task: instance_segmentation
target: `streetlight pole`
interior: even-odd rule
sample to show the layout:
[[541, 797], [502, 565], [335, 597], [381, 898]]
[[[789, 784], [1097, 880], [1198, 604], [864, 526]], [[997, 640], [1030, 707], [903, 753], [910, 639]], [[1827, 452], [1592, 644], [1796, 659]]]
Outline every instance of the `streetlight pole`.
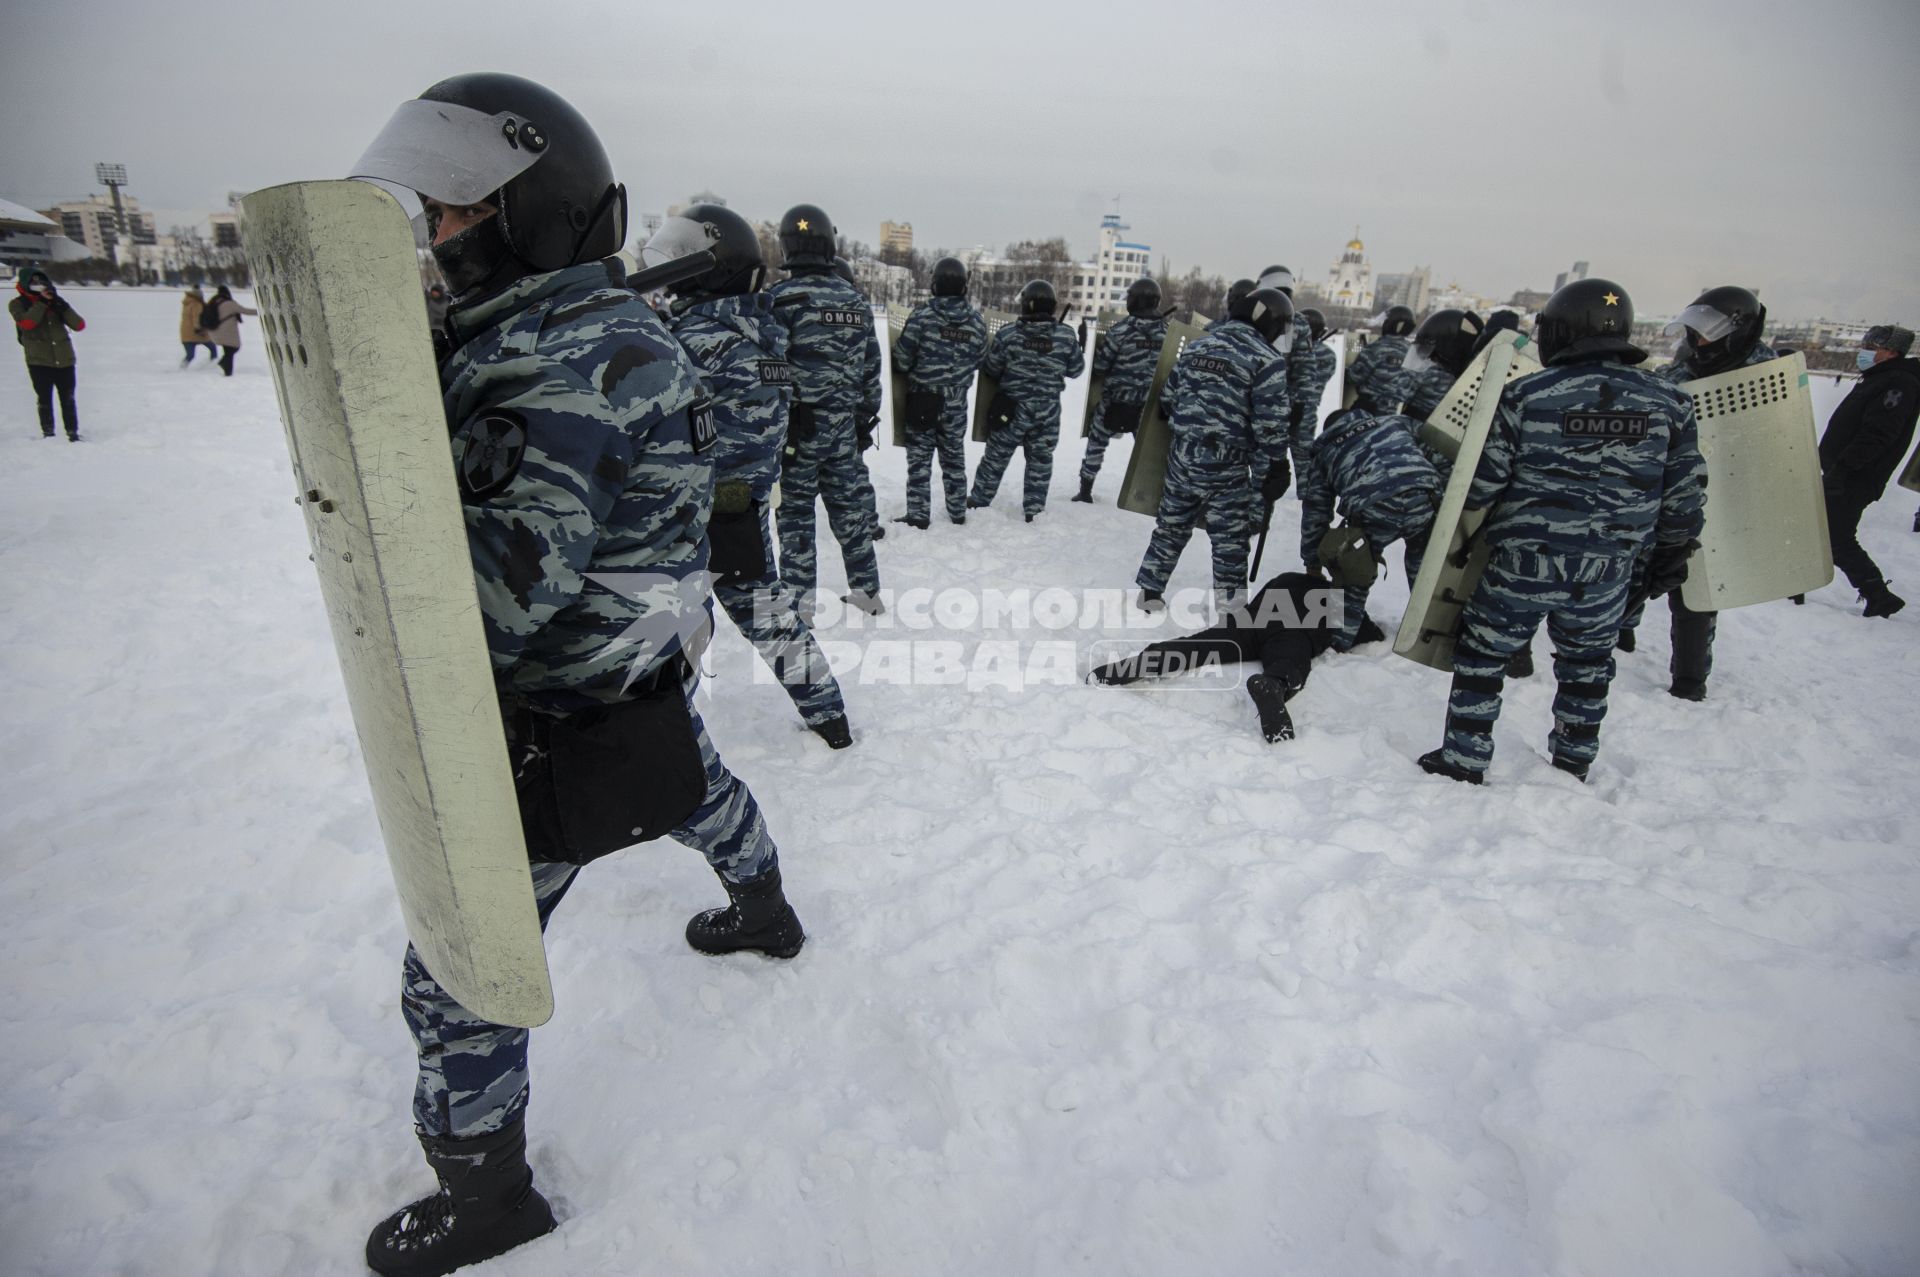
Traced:
[[127, 184], [127, 168], [122, 164], [96, 163], [95, 168], [96, 180], [109, 189], [115, 213], [116, 237], [108, 256], [118, 265], [118, 242], [127, 237], [128, 233], [120, 190]]

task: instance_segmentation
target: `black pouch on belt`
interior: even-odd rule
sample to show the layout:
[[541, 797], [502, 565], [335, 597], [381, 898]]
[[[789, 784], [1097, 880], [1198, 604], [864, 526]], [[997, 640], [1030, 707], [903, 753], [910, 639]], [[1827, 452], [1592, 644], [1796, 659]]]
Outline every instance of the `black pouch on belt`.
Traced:
[[555, 717], [522, 709], [515, 712], [512, 759], [523, 828], [530, 860], [585, 864], [620, 849], [659, 838], [688, 820], [706, 794], [706, 773], [683, 685], [687, 670], [685, 659], [676, 655], [634, 690], [628, 699]]
[[764, 519], [747, 483], [724, 481], [716, 485], [713, 509], [708, 530], [710, 548], [709, 571], [722, 583], [759, 578], [770, 569], [764, 536]]

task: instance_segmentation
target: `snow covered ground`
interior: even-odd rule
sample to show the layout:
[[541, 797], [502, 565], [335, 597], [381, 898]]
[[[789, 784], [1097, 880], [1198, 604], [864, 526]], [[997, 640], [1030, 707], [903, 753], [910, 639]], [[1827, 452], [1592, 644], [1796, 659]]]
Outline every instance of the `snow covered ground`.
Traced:
[[[793, 964], [696, 956], [680, 938], [686, 916], [721, 899], [698, 855], [664, 842], [588, 869], [549, 936], [559, 1013], [535, 1038], [531, 1154], [564, 1226], [486, 1270], [505, 1274], [1595, 1274], [1894, 1274], [1920, 1271], [1919, 675], [1911, 657], [1920, 610], [1868, 623], [1841, 582], [1808, 599], [1724, 615], [1708, 703], [1668, 699], [1663, 607], [1621, 664], [1599, 765], [1584, 788], [1545, 761], [1550, 677], [1513, 686], [1491, 784], [1475, 791], [1420, 774], [1411, 759], [1440, 740], [1446, 679], [1375, 648], [1323, 661], [1294, 707], [1300, 739], [1266, 746], [1241, 691], [848, 684], [858, 746], [834, 754], [809, 735], [724, 621], [703, 697], [718, 745], [766, 806], [811, 943]], [[430, 1183], [407, 1124], [413, 1053], [396, 1008], [403, 934], [302, 532], [258, 328], [249, 323], [236, 377], [176, 368], [176, 293], [77, 292], [85, 444], [39, 441], [19, 361], [0, 359], [0, 646], [8, 690], [0, 771], [0, 1270], [10, 1273], [355, 1273], [368, 1226]], [[1067, 503], [1080, 444], [1066, 440], [1042, 520], [1020, 522], [1017, 462], [995, 509], [921, 534], [894, 524], [880, 554], [888, 587], [1128, 586], [1151, 525], [1110, 505], [1127, 449], [1117, 445], [1093, 508]], [[1896, 492], [1867, 515], [1866, 542], [1910, 597], [1920, 585], [1914, 495]], [[884, 518], [902, 512], [903, 453], [870, 454]], [[1406, 596], [1397, 556], [1373, 608], [1391, 630]], [[1268, 568], [1288, 566], [1298, 507], [1287, 501]], [[1174, 585], [1206, 584], [1205, 538], [1195, 538]], [[1054, 639], [977, 625], [941, 640]]]

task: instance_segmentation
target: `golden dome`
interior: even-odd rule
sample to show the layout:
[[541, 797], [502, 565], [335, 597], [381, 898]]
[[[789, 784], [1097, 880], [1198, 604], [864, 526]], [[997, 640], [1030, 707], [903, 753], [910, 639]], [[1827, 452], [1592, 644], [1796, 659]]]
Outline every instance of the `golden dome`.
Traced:
[[1356, 238], [1348, 242], [1347, 250], [1357, 252], [1364, 251], [1364, 246], [1361, 240]]

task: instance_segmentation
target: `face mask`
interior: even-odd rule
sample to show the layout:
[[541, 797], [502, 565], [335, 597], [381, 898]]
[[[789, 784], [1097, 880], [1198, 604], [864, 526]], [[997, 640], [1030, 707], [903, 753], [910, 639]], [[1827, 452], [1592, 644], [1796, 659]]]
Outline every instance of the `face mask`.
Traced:
[[1873, 367], [1877, 360], [1877, 351], [1870, 349], [1862, 349], [1857, 352], [1856, 361], [1857, 367], [1863, 371]]

